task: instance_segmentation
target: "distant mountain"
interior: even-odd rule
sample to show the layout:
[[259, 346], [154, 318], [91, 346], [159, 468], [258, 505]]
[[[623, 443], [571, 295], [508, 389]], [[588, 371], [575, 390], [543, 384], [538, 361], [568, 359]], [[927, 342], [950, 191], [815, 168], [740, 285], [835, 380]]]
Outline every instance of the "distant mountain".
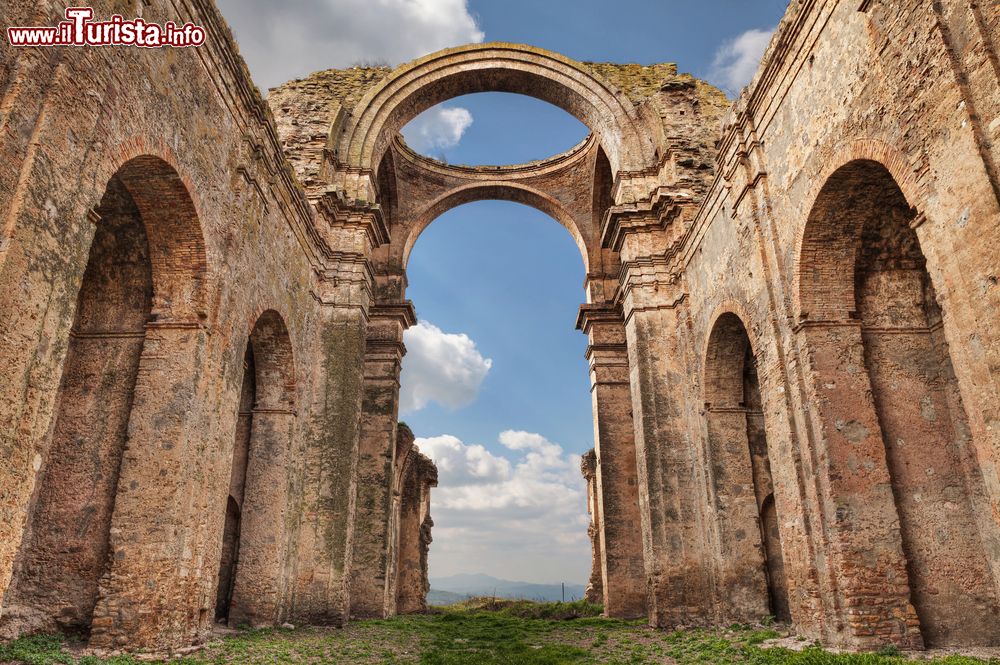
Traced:
[[[460, 574], [446, 577], [431, 578], [431, 590], [428, 596], [428, 603], [432, 605], [441, 605], [455, 603], [472, 596], [495, 596], [500, 598], [521, 599], [551, 602], [563, 600], [562, 588], [560, 584], [539, 584], [506, 580], [483, 574]], [[582, 599], [585, 589], [585, 585], [573, 583], [565, 583], [565, 601]]]

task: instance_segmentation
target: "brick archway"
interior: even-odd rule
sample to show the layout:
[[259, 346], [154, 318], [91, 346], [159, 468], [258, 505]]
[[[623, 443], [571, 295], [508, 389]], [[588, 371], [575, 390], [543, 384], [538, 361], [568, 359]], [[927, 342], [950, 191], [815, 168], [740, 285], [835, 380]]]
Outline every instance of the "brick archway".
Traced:
[[289, 451], [295, 428], [296, 374], [291, 339], [284, 320], [276, 310], [268, 309], [259, 316], [247, 340], [228, 492], [226, 515], [216, 595], [216, 620], [236, 625], [270, 626], [282, 620], [287, 595], [289, 556], [286, 546], [287, 534]]
[[58, 402], [47, 447], [38, 456], [39, 480], [35, 487], [5, 605], [18, 607], [27, 625], [42, 629], [56, 627], [99, 632], [99, 618], [106, 614], [107, 581], [112, 575], [127, 506], [133, 495], [122, 478], [133, 461], [144, 455], [154, 456], [166, 435], [156, 399], [170, 400], [176, 387], [192, 388], [194, 375], [172, 366], [164, 370], [158, 360], [192, 350], [185, 342], [201, 333], [208, 265], [201, 223], [187, 185], [174, 167], [158, 155], [139, 154], [122, 163], [107, 180], [100, 202], [88, 215], [96, 227], [78, 291], [67, 353], [61, 364]]

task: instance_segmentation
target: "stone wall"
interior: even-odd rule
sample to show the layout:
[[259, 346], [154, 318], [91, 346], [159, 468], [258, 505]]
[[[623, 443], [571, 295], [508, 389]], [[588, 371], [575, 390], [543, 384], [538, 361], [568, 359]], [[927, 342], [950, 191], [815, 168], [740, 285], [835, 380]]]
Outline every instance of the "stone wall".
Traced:
[[[644, 534], [654, 624], [724, 621], [754, 605], [732, 606], [733, 593], [746, 597], [746, 585], [728, 571], [761, 548], [755, 543], [734, 549], [728, 530], [753, 521], [749, 474], [734, 482], [735, 460], [719, 466], [713, 457], [720, 442], [749, 464], [744, 437], [764, 429], [774, 491], [773, 516], [758, 513], [765, 538], [777, 525], [791, 618], [801, 634], [848, 646], [995, 643], [1000, 639], [997, 608], [996, 437], [992, 423], [997, 397], [993, 358], [997, 312], [994, 282], [998, 214], [993, 131], [997, 129], [996, 17], [972, 2], [794, 2], [773, 39], [761, 69], [727, 116], [720, 147], [716, 181], [704, 200], [677, 218], [684, 237], [674, 248], [673, 307], [647, 332], [636, 325], [634, 359], [660, 358], [632, 382], [637, 407], [657, 409], [655, 417], [637, 421], [641, 482], [649, 494]], [[748, 341], [760, 388], [761, 416], [752, 430], [743, 429], [754, 407], [748, 398], [719, 410], [713, 364], [719, 356], [713, 333], [737, 319]], [[770, 552], [761, 550], [755, 559], [775, 586]], [[734, 341], [721, 349], [738, 356]], [[778, 607], [759, 590], [754, 597]], [[702, 594], [713, 602], [689, 602]]]
[[[5, 220], [0, 238], [0, 353], [6, 372], [0, 394], [0, 585], [4, 635], [57, 625], [89, 632], [93, 646], [167, 649], [200, 641], [212, 627], [237, 434], [249, 412], [254, 413], [243, 510], [241, 568], [267, 570], [266, 576], [248, 573], [246, 596], [266, 606], [244, 607], [254, 621], [341, 622], [346, 609], [345, 573], [360, 406], [367, 295], [363, 274], [353, 280], [343, 250], [351, 230], [344, 224], [335, 253], [327, 242], [333, 240], [286, 163], [271, 116], [237, 53], [227, 27], [210, 2], [145, 3], [142, 14], [147, 21], [191, 20], [207, 28], [205, 46], [179, 51], [120, 48], [4, 49], [1, 55], [0, 206]], [[62, 9], [14, 0], [0, 7], [3, 25], [54, 25]], [[240, 405], [253, 330], [270, 337], [283, 329], [283, 343], [263, 343], [256, 356], [258, 400]], [[254, 545], [252, 519], [267, 520], [269, 551]], [[96, 3], [97, 17], [123, 10], [119, 3]], [[232, 597], [241, 596], [238, 571]]]

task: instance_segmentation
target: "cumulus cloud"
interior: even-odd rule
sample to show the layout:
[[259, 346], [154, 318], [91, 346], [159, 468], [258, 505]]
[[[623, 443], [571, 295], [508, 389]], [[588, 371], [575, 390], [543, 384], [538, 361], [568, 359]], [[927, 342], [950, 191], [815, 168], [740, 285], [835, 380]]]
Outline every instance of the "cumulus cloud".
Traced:
[[752, 79], [774, 32], [774, 28], [768, 30], [750, 29], [730, 40], [725, 41], [716, 52], [710, 72], [710, 79], [732, 95], [738, 94]]
[[503, 482], [510, 477], [512, 467], [507, 459], [493, 455], [482, 445], [467, 445], [453, 435], [442, 435], [435, 437], [419, 438], [419, 446], [421, 451], [431, 457], [437, 465], [440, 479], [449, 486], [461, 486], [469, 484], [496, 483]]
[[426, 153], [436, 150], [443, 150], [457, 146], [465, 132], [474, 120], [471, 113], [463, 107], [451, 107], [443, 105], [438, 105], [420, 114], [405, 126], [402, 133], [407, 143], [418, 152]]
[[469, 11], [467, 0], [281, 0], [218, 0], [217, 4], [232, 28], [257, 84], [265, 89], [321, 69], [348, 67], [356, 63], [397, 65], [442, 48], [483, 40], [484, 35]]
[[580, 457], [566, 452], [557, 444], [536, 433], [508, 430], [498, 435], [499, 444], [516, 455], [513, 462], [477, 444], [467, 444], [451, 435], [416, 439], [417, 446], [438, 464], [440, 485], [432, 492], [431, 512], [435, 522], [430, 560], [432, 576], [485, 572], [509, 579], [543, 582], [585, 582], [589, 574], [590, 552], [587, 534], [586, 489], [579, 471]]
[[403, 413], [413, 412], [423, 408], [433, 401], [450, 408], [458, 408], [471, 403], [477, 396], [481, 385], [492, 365], [492, 360], [481, 355], [473, 341], [465, 334], [446, 333], [436, 326], [426, 321], [421, 321], [404, 333], [404, 342], [408, 351], [403, 361], [401, 376], [400, 409]]

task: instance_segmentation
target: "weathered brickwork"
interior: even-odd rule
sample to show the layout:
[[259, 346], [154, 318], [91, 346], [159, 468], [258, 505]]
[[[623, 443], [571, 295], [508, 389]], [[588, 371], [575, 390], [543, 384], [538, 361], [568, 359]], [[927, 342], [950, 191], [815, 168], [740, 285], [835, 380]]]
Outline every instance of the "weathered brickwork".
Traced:
[[[716, 620], [727, 613], [724, 570], [738, 562], [708, 538], [676, 540], [675, 535], [706, 520], [721, 527], [718, 482], [735, 472], [701, 462], [717, 446], [713, 333], [736, 316], [747, 335], [757, 375], [790, 616], [802, 634], [847, 646], [999, 643], [997, 588], [996, 374], [995, 367], [997, 202], [994, 134], [1000, 128], [995, 50], [999, 18], [979, 2], [793, 2], [754, 81], [731, 110], [724, 125], [715, 184], [689, 216], [675, 266], [677, 302], [657, 340], [637, 329], [668, 369], [648, 378], [651, 395], [633, 395], [640, 404], [686, 403], [675, 440], [656, 435], [655, 422], [643, 429], [639, 476], [650, 488], [649, 531], [645, 533], [654, 622], [665, 625], [676, 619]], [[671, 575], [679, 551], [692, 551], [686, 561], [720, 562], [705, 572], [718, 600], [678, 615], [674, 595], [688, 592], [691, 583]], [[652, 489], [665, 466], [692, 469], [709, 496], [695, 501], [681, 520], [663, 520], [677, 501]], [[760, 559], [772, 570], [767, 542]]]
[[[0, 357], [5, 368], [0, 390], [0, 572], [4, 634], [57, 625], [89, 631], [93, 646], [165, 649], [195, 643], [210, 631], [216, 615], [217, 588], [238, 435], [252, 413], [243, 497], [234, 497], [242, 512], [241, 551], [229, 611], [255, 623], [291, 620], [338, 623], [345, 615], [350, 503], [360, 407], [368, 291], [332, 260], [347, 242], [328, 247], [316, 231], [319, 218], [285, 161], [268, 108], [254, 88], [222, 19], [210, 2], [153, 3], [142, 7], [146, 20], [196, 20], [210, 35], [203, 48], [173, 51], [120, 48], [5, 49], [0, 57], [0, 205], [4, 219], [0, 241]], [[0, 7], [3, 25], [54, 25], [61, 7], [14, 1]], [[256, 401], [241, 404], [249, 345], [254, 355]], [[340, 232], [367, 238], [364, 219]], [[132, 10], [98, 2], [97, 16]]]
[[[207, 29], [206, 45], [193, 49], [7, 48], [0, 52], [0, 455], [0, 636], [55, 629], [83, 631], [95, 648], [168, 651], [203, 640], [215, 622], [340, 624], [349, 618], [425, 610], [433, 466], [398, 419], [403, 333], [416, 319], [405, 292], [408, 255], [422, 230], [454, 206], [481, 199], [510, 199], [544, 210], [573, 235], [588, 270], [577, 326], [587, 337], [596, 446], [585, 461], [595, 566], [588, 593], [613, 617], [648, 616], [654, 626], [741, 622], [772, 614], [808, 637], [848, 647], [1000, 644], [1000, 338], [1000, 168], [1000, 14], [973, 0], [804, 0], [791, 3], [753, 82], [735, 102], [673, 67], [582, 63], [533, 47], [495, 43], [452, 48], [398, 67], [323, 71], [271, 90], [266, 103], [252, 84], [228, 29], [210, 0], [141, 3], [146, 21], [195, 21]], [[512, 91], [551, 102], [588, 124], [593, 134], [565, 154], [516, 166], [453, 166], [414, 153], [397, 134], [419, 112], [459, 94]], [[53, 25], [62, 9], [16, 0], [0, 4], [2, 25]], [[98, 17], [131, 11], [107, 0], [94, 6]]]

